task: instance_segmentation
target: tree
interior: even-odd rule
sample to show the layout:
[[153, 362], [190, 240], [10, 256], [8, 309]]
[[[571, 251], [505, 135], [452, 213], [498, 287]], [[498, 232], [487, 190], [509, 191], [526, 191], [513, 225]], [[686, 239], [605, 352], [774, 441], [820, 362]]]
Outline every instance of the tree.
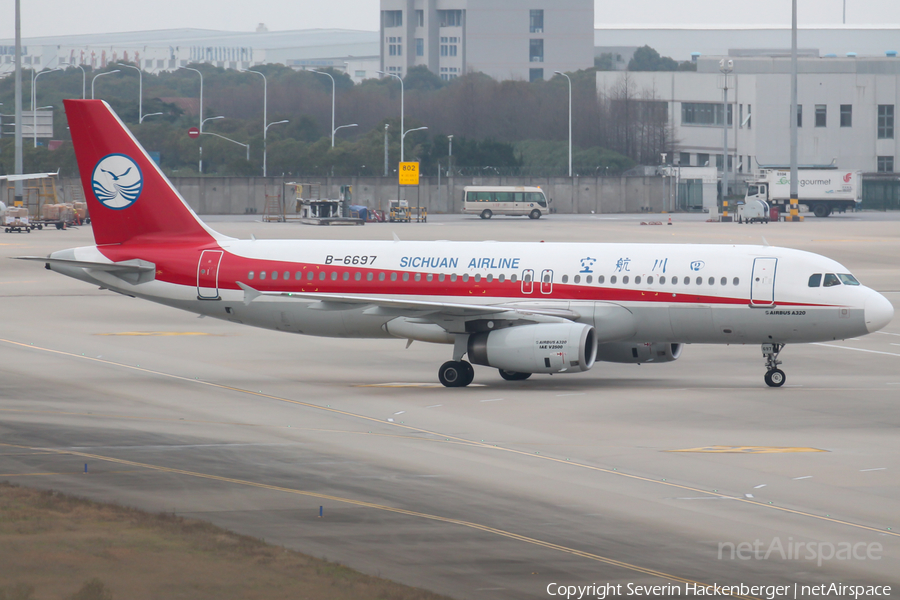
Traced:
[[678, 63], [670, 57], [661, 57], [657, 51], [649, 46], [646, 45], [637, 49], [629, 62], [628, 67], [628, 71], [675, 71], [678, 67]]
[[437, 90], [444, 87], [445, 82], [436, 74], [431, 71], [424, 65], [418, 65], [408, 69], [406, 76], [404, 78], [404, 83], [406, 91], [418, 90], [428, 92]]

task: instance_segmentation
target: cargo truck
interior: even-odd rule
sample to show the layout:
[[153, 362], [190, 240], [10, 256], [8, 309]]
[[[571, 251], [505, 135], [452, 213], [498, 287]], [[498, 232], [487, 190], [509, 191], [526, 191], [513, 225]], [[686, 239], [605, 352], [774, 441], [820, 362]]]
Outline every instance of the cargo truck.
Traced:
[[[842, 212], [857, 208], [862, 200], [861, 171], [823, 170], [799, 170], [798, 201], [818, 217], [827, 217], [833, 212]], [[744, 203], [754, 200], [761, 200], [775, 206], [781, 206], [783, 213], [787, 213], [790, 206], [790, 170], [763, 170], [758, 179], [749, 183]]]

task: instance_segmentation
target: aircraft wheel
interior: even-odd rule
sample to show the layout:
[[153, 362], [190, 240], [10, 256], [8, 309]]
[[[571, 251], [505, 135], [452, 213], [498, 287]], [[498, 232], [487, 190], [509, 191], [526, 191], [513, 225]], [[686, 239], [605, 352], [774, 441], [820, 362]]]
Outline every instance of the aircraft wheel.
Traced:
[[[463, 387], [469, 383], [468, 376], [468, 370], [466, 369], [464, 361], [446, 361], [439, 369], [439, 381], [446, 387]], [[472, 371], [474, 376], [474, 368]]]
[[530, 212], [529, 217], [531, 219], [538, 219], [541, 217], [541, 213], [539, 209], [535, 209]]
[[491, 218], [492, 216], [492, 211], [486, 209], [481, 212], [480, 216], [481, 218], [486, 220]]
[[500, 375], [504, 380], [511, 381], [515, 381], [528, 379], [532, 374], [519, 372], [509, 371], [502, 369], [498, 369]]
[[465, 375], [464, 384], [463, 382], [462, 387], [467, 386], [473, 382], [475, 373], [474, 368], [469, 362], [465, 361], [460, 361], [460, 363], [463, 367]]
[[765, 381], [768, 386], [773, 387], [780, 387], [785, 384], [786, 379], [786, 375], [782, 370], [778, 369], [773, 369], [768, 371], [765, 376]]

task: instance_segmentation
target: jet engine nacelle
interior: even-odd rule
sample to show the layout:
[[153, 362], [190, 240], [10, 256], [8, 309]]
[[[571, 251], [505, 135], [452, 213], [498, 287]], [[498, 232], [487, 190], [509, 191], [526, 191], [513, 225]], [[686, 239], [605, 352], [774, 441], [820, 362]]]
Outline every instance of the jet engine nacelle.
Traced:
[[497, 368], [507, 371], [523, 373], [552, 373], [586, 371], [593, 366], [596, 356], [596, 336], [593, 326], [571, 322], [514, 326], [499, 330], [471, 335], [468, 341], [468, 358], [471, 363]]
[[605, 362], [626, 363], [672, 362], [679, 358], [684, 345], [680, 343], [610, 343], [598, 345], [596, 360]]

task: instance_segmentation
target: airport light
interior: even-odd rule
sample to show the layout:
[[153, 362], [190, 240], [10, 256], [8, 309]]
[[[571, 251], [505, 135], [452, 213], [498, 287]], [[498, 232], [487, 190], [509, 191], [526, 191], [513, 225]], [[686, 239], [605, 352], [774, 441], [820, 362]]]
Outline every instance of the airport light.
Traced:
[[272, 124], [268, 124], [267, 117], [267, 78], [262, 72], [253, 70], [247, 70], [245, 72], [254, 73], [261, 76], [264, 81], [264, 117], [263, 121], [264, 131], [264, 141], [263, 164], [263, 176], [267, 177], [267, 133], [268, 127]]
[[245, 144], [219, 134], [211, 132], [204, 132], [200, 135], [209, 135], [217, 137], [236, 144], [242, 146], [246, 148], [246, 159], [249, 163], [250, 157], [250, 147], [249, 143]]
[[[728, 192], [728, 160], [729, 156], [728, 143], [728, 95], [728, 78], [733, 70], [733, 60], [729, 59], [721, 59], [719, 63], [719, 69], [724, 78], [723, 87], [723, 163], [722, 190], [722, 198], [724, 202]], [[796, 119], [795, 112], [793, 118]]]
[[121, 72], [117, 69], [111, 71], [103, 72], [93, 76], [92, 81], [92, 99], [95, 99], [95, 83], [96, 79], [102, 76], [109, 75]]
[[[403, 79], [399, 75], [392, 73], [386, 73], [382, 71], [376, 71], [376, 73], [383, 75], [388, 75], [395, 78], [400, 82], [401, 90], [401, 132], [405, 131], [404, 130], [404, 88]], [[401, 137], [400, 162], [404, 162], [404, 154], [403, 139], [404, 133]]]
[[[199, 111], [199, 130], [201, 134], [203, 131], [203, 125], [204, 121], [203, 116], [203, 73], [197, 69], [184, 66], [179, 66], [178, 69], [190, 70], [196, 72], [200, 77], [200, 89], [199, 100], [200, 104]], [[198, 172], [202, 175], [202, 144], [199, 147], [199, 155]]]
[[146, 119], [148, 117], [160, 115], [165, 114], [162, 112], [154, 112], [156, 113], [152, 113], [146, 114], [140, 117], [139, 124], [141, 124], [145, 118]]
[[415, 131], [424, 130], [428, 129], [427, 125], [422, 127], [415, 128], [405, 131], [401, 136], [401, 162], [404, 162], [402, 157], [403, 153], [403, 149], [405, 137], [408, 133]]
[[139, 77], [139, 124], [143, 122], [142, 103], [142, 71], [139, 67], [123, 63], [119, 63], [121, 66], [133, 69], [138, 71]]
[[82, 71], [83, 76], [82, 95], [82, 96], [83, 101], [86, 97], [86, 73], [82, 65], [74, 65]]
[[572, 159], [572, 84], [571, 79], [567, 74], [560, 71], [554, 71], [554, 73], [564, 76], [568, 82], [568, 176], [571, 178], [573, 174]]
[[448, 135], [449, 146], [448, 159], [448, 178], [451, 172], [452, 166], [452, 142], [454, 135]]
[[[44, 74], [56, 71], [62, 71], [62, 68], [56, 67], [58, 68], [38, 72], [34, 72], [32, 81], [31, 98], [31, 104], [33, 115], [33, 133], [34, 147], [37, 147], [37, 138], [36, 115], [37, 109], [35, 109], [36, 99], [36, 82], [39, 77]], [[53, 107], [41, 107], [43, 108], [51, 108]]]
[[266, 175], [266, 158], [267, 160], [266, 154], [267, 150], [266, 145], [267, 132], [268, 128], [274, 125], [288, 123], [290, 120], [280, 120], [282, 121], [273, 122], [266, 125], [264, 129], [264, 153], [263, 168], [263, 172], [264, 178]]

